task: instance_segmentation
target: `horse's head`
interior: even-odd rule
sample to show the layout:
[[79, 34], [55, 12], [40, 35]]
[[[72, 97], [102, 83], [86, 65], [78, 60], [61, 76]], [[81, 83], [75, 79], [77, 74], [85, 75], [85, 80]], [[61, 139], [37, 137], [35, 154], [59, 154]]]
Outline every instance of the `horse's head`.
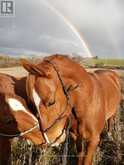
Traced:
[[40, 114], [41, 121], [43, 129], [43, 131], [47, 133], [48, 138], [50, 142], [52, 142], [61, 134], [64, 129], [65, 123], [67, 119], [67, 117], [70, 112], [70, 108], [68, 104], [66, 96], [65, 96], [61, 82], [59, 78], [56, 70], [53, 65], [46, 61], [43, 61], [42, 64], [38, 65], [32, 64], [25, 60], [22, 60], [22, 64], [25, 69], [29, 72], [29, 75], [27, 79], [27, 93], [29, 98], [35, 105]]
[[27, 106], [26, 105], [25, 100], [20, 97], [17, 96], [12, 94], [0, 94], [0, 136], [4, 136], [10, 138], [15, 136], [20, 137], [18, 136], [22, 136], [26, 138], [31, 140], [36, 144], [40, 144], [44, 142], [42, 135], [39, 130], [38, 125], [38, 121], [34, 115], [29, 111]]

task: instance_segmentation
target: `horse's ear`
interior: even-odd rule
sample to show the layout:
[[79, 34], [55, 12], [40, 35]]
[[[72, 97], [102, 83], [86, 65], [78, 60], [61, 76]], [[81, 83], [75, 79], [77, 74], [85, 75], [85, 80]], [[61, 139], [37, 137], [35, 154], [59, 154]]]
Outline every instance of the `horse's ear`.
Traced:
[[21, 64], [29, 73], [34, 74], [39, 76], [43, 76], [48, 77], [47, 71], [46, 73], [42, 68], [40, 68], [36, 65], [31, 63], [27, 60], [25, 59], [21, 59], [20, 62]]
[[24, 59], [20, 59], [20, 64], [30, 73], [32, 69], [32, 65], [28, 60]]

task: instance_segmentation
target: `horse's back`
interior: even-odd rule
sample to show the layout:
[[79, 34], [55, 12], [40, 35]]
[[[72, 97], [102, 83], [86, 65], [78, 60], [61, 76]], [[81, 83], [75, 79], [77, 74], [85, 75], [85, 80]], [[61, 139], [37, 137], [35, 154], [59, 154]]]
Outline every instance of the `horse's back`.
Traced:
[[0, 74], [0, 93], [6, 95], [6, 94], [10, 94], [20, 96], [26, 99], [27, 98], [26, 91], [26, 85], [25, 87], [26, 81], [26, 77], [19, 78], [13, 77], [13, 76], [1, 73]]
[[96, 70], [95, 73], [99, 76], [101, 76], [105, 78], [106, 80], [106, 78], [109, 79], [107, 78], [111, 79], [111, 83], [112, 81], [117, 87], [118, 88], [120, 89], [121, 88], [120, 85], [120, 79], [118, 75], [115, 71], [109, 70]]
[[107, 70], [98, 70], [94, 72], [94, 76], [96, 77], [99, 82], [100, 82], [104, 97], [105, 103], [106, 119], [107, 119], [113, 115], [114, 115], [119, 105], [121, 97], [121, 89], [119, 77], [117, 73], [113, 71]]
[[14, 79], [13, 77], [6, 74], [0, 73], [0, 93], [5, 93], [3, 94], [10, 93], [14, 93], [14, 82], [15, 84]]

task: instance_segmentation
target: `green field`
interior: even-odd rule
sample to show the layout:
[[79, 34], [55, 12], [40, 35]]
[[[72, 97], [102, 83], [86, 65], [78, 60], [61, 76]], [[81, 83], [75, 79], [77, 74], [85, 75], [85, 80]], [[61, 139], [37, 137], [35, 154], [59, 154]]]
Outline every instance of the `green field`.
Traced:
[[95, 66], [121, 66], [119, 67], [124, 66], [124, 59], [98, 59], [94, 58], [93, 57], [92, 62]]

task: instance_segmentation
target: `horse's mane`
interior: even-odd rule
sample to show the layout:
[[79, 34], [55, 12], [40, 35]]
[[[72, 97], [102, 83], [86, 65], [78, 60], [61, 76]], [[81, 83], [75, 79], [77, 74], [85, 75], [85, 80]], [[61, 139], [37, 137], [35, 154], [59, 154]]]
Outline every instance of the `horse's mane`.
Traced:
[[[88, 75], [86, 70], [78, 63], [73, 59], [66, 55], [62, 55], [57, 54], [50, 56], [49, 56], [45, 58], [44, 59], [43, 61], [47, 60], [51, 62], [56, 66], [63, 76], [69, 77], [79, 81], [82, 78], [80, 77], [84, 77], [84, 79], [87, 78]], [[42, 63], [41, 64], [42, 66]]]
[[77, 68], [77, 66], [83, 68], [78, 61], [74, 60], [73, 58], [68, 55], [52, 54], [54, 55], [48, 56], [45, 58], [44, 59], [44, 60], [48, 60], [55, 63], [60, 63], [60, 62], [64, 64], [62, 65], [71, 65], [69, 64], [73, 65], [72, 64], [76, 66]]

